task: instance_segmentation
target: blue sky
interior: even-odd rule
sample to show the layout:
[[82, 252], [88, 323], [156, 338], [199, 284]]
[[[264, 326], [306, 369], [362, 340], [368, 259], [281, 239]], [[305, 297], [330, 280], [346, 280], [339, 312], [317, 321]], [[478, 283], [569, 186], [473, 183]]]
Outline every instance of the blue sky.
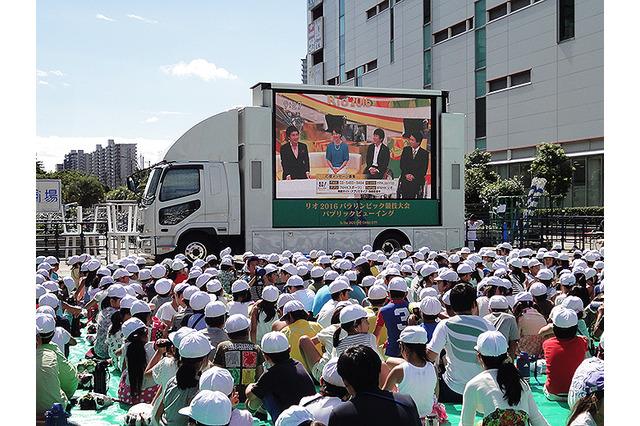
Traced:
[[94, 150], [97, 142], [105, 146], [110, 137], [117, 143], [138, 142], [138, 153], [145, 155], [145, 163], [159, 160], [166, 147], [192, 126], [203, 119], [234, 106], [251, 104], [251, 85], [261, 81], [301, 83], [301, 60], [306, 54], [306, 2], [301, 0], [239, 1], [122, 1], [103, 2], [73, 1], [36, 1], [36, 75], [36, 156], [51, 171], [70, 149]]

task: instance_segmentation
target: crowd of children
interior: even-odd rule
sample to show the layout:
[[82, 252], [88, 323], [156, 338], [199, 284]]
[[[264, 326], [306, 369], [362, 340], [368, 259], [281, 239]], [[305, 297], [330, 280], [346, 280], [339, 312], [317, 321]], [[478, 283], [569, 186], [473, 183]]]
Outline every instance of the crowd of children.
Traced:
[[152, 425], [252, 425], [255, 418], [281, 425], [398, 424], [425, 424], [430, 418], [447, 419], [444, 403], [462, 403], [460, 425], [474, 425], [479, 412], [485, 426], [519, 422], [548, 426], [516, 364], [527, 356], [539, 360], [531, 368], [546, 364], [545, 398], [568, 402], [572, 410], [567, 425], [603, 425], [604, 388], [604, 249], [567, 253], [556, 246], [546, 249], [514, 249], [507, 243], [475, 252], [465, 247], [454, 252], [435, 252], [426, 247], [415, 250], [408, 245], [389, 254], [365, 245], [359, 254], [313, 250], [307, 254], [286, 250], [280, 254], [231, 254], [231, 249], [191, 262], [181, 254], [150, 266], [142, 257], [130, 256], [109, 264], [85, 254], [68, 258], [69, 276], [60, 276], [58, 259], [52, 256], [36, 258], [36, 418], [40, 421], [55, 402], [67, 406], [79, 384], [77, 367], [68, 360], [69, 349], [81, 335], [93, 343], [85, 358], [102, 361], [121, 372], [117, 400], [128, 405], [146, 404]]

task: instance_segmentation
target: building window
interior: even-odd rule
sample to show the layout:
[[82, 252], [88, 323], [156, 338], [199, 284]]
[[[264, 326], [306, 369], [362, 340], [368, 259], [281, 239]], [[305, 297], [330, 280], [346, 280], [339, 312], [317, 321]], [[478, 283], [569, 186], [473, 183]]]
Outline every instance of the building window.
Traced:
[[377, 59], [370, 62], [365, 65], [366, 69], [365, 72], [368, 72], [377, 69]]
[[424, 88], [430, 87], [431, 85], [431, 50], [429, 49], [424, 51], [424, 77], [423, 82]]
[[394, 61], [394, 42], [392, 39], [390, 42], [390, 62], [393, 63]]
[[386, 0], [378, 4], [378, 11], [379, 13], [389, 8], [389, 0]]
[[353, 79], [355, 75], [355, 70], [351, 70], [346, 72], [346, 79], [347, 81]]
[[467, 24], [465, 20], [451, 27], [451, 37], [461, 34], [465, 32], [467, 28]]
[[423, 24], [427, 24], [431, 22], [431, 1], [429, 0], [423, 0]]
[[486, 67], [486, 28], [483, 27], [476, 30], [475, 33], [475, 69]]
[[507, 76], [492, 80], [488, 82], [489, 86], [489, 93], [490, 93], [505, 89], [508, 87], [508, 81]]
[[507, 3], [504, 3], [489, 10], [488, 11], [488, 20], [489, 22], [499, 18], [508, 14], [507, 5]]
[[366, 11], [367, 19], [371, 19], [372, 18], [377, 14], [377, 7], [374, 7]]
[[526, 84], [531, 82], [531, 70], [527, 70], [522, 72], [514, 74], [510, 76], [511, 82], [510, 87], [513, 87]]
[[575, 29], [575, 19], [574, 0], [559, 0], [558, 5], [558, 15], [559, 19], [558, 26], [558, 37], [559, 41], [567, 40], [574, 37]]
[[476, 97], [482, 97], [486, 95], [486, 68], [476, 70], [475, 75], [475, 79]]
[[323, 5], [321, 2], [318, 6], [311, 11], [312, 17], [312, 21], [314, 21], [319, 18], [323, 16]]
[[475, 138], [477, 139], [486, 138], [486, 98], [482, 97], [475, 100]]
[[476, 27], [481, 27], [485, 25], [486, 23], [486, 0], [480, 0], [475, 3], [474, 8], [475, 6], [475, 12], [474, 14], [476, 23]]
[[434, 44], [444, 41], [448, 38], [448, 29], [443, 29], [445, 30], [442, 30], [433, 34], [434, 40]]
[[510, 2], [511, 6], [511, 12], [514, 12], [525, 7], [530, 5], [530, 0], [513, 0]]
[[312, 54], [311, 59], [312, 57], [312, 66], [314, 66], [322, 62], [323, 62], [323, 49], [320, 49]]
[[361, 66], [357, 68], [355, 72], [356, 73], [355, 78], [355, 86], [362, 86], [362, 76], [364, 72], [364, 66]]

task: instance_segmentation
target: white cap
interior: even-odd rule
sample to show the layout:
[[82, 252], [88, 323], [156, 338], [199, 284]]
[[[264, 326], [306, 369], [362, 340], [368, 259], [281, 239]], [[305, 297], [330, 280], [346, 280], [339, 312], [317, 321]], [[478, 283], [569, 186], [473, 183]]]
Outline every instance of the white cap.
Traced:
[[200, 423], [206, 425], [214, 426], [221, 425], [226, 425], [230, 422], [232, 410], [232, 405], [228, 395], [218, 391], [202, 390], [195, 395], [188, 407], [184, 407], [178, 410], [178, 413], [190, 417]]
[[75, 281], [70, 277], [64, 277], [63, 280], [63, 282], [65, 286], [69, 292], [73, 291], [75, 288]]
[[376, 280], [376, 277], [372, 275], [368, 275], [364, 277], [363, 278], [361, 284], [362, 287], [369, 287], [373, 286]]
[[172, 280], [171, 280], [167, 278], [161, 278], [154, 284], [154, 288], [157, 293], [163, 295], [168, 294], [171, 290], [173, 284]]
[[405, 343], [414, 344], [426, 344], [428, 341], [428, 335], [426, 331], [423, 327], [419, 326], [406, 326], [400, 334], [398, 341]]
[[295, 299], [294, 295], [289, 293], [283, 293], [278, 296], [277, 305], [278, 308], [283, 308], [286, 303]]
[[184, 289], [183, 294], [183, 298], [189, 301], [194, 294], [199, 291], [200, 291], [198, 287], [193, 285], [189, 285]]
[[36, 299], [38, 299], [43, 295], [47, 293], [47, 292], [46, 288], [42, 285], [40, 284], [36, 284]]
[[297, 300], [293, 300], [286, 302], [286, 303], [283, 308], [283, 315], [285, 315], [291, 312], [298, 311], [305, 311], [305, 307], [303, 303], [301, 301]]
[[179, 258], [176, 258], [171, 264], [171, 269], [174, 271], [182, 270], [183, 269], [187, 266], [184, 261]]
[[298, 405], [292, 405], [281, 413], [275, 422], [275, 426], [297, 426], [303, 423], [310, 421], [314, 421], [314, 415], [306, 408], [302, 406]]
[[434, 279], [437, 280], [449, 281], [453, 282], [458, 281], [459, 277], [457, 273], [451, 269], [447, 268], [443, 268], [439, 270], [438, 276]]
[[152, 278], [150, 269], [147, 269], [145, 268], [140, 270], [138, 278], [140, 281], [144, 281], [149, 280]]
[[57, 293], [61, 290], [60, 289], [58, 285], [57, 282], [53, 281], [46, 281], [41, 285], [48, 291], [53, 293]]
[[492, 309], [508, 309], [509, 305], [507, 300], [505, 296], [499, 295], [495, 295], [490, 298], [489, 303], [489, 308]]
[[395, 277], [390, 280], [389, 285], [389, 291], [394, 291], [407, 292], [408, 288], [407, 283], [405, 279], [400, 277]]
[[208, 355], [211, 351], [213, 349], [208, 338], [203, 333], [191, 332], [182, 338], [179, 345], [179, 353], [182, 358], [200, 358]]
[[324, 274], [324, 280], [327, 281], [332, 281], [338, 278], [339, 276], [338, 272], [330, 269], [328, 270], [326, 270]]
[[138, 330], [143, 329], [147, 329], [146, 325], [138, 318], [133, 317], [125, 321], [122, 325], [122, 331], [125, 339], [128, 339], [132, 334]]
[[526, 301], [533, 302], [533, 295], [531, 292], [527, 291], [523, 291], [516, 294], [514, 298], [515, 303], [523, 301]]
[[482, 332], [478, 337], [476, 346], [474, 347], [482, 356], [494, 357], [506, 354], [508, 349], [508, 344], [506, 338], [501, 332], [495, 330]]
[[122, 298], [127, 295], [126, 291], [122, 285], [118, 284], [112, 284], [107, 290], [107, 297], [118, 298]]
[[329, 284], [329, 290], [330, 294], [335, 294], [345, 290], [351, 291], [352, 290], [348, 282], [341, 280], [336, 280]]
[[464, 263], [463, 263], [459, 265], [457, 269], [457, 274], [460, 275], [465, 274], [469, 274], [473, 272], [473, 269], [468, 264]]
[[432, 296], [426, 296], [421, 300], [420, 305], [420, 311], [426, 315], [437, 315], [444, 311], [444, 309], [440, 301], [436, 297]]
[[540, 279], [541, 280], [552, 280], [553, 278], [553, 273], [551, 270], [547, 269], [540, 269], [536, 276], [536, 278]]
[[362, 318], [366, 318], [374, 316], [375, 314], [367, 312], [362, 306], [355, 304], [351, 304], [345, 307], [341, 310], [339, 315], [340, 323], [344, 324], [352, 322]]
[[322, 373], [322, 380], [332, 385], [341, 387], [345, 387], [345, 385], [342, 378], [339, 374], [337, 368], [338, 357], [333, 357], [327, 362], [323, 368]]
[[571, 286], [575, 285], [576, 281], [576, 280], [575, 276], [571, 273], [566, 272], [560, 275], [559, 279], [558, 277], [558, 282], [563, 285], [567, 286]]
[[207, 273], [202, 273], [197, 276], [196, 280], [195, 285], [200, 288], [201, 288], [208, 283], [207, 282], [213, 278], [213, 276]]
[[207, 282], [206, 286], [206, 290], [211, 293], [215, 293], [221, 290], [222, 288], [222, 284], [218, 279], [214, 278]]
[[420, 301], [424, 300], [424, 298], [429, 296], [436, 297], [437, 299], [438, 294], [438, 290], [433, 287], [426, 287], [421, 290], [419, 295]]
[[562, 302], [561, 306], [568, 309], [574, 310], [576, 313], [584, 311], [584, 304], [581, 298], [580, 298], [576, 296], [567, 296]]
[[546, 295], [548, 290], [547, 289], [546, 285], [540, 282], [535, 282], [537, 283], [533, 283], [529, 289], [529, 292], [535, 297], [539, 296]]
[[134, 296], [127, 294], [121, 300], [120, 305], [120, 309], [131, 309], [133, 303], [137, 301], [138, 299]]
[[126, 266], [126, 270], [131, 274], [135, 274], [140, 272], [139, 267], [135, 264], [130, 264]]
[[234, 380], [232, 375], [227, 369], [216, 366], [212, 366], [201, 374], [199, 381], [199, 390], [219, 391], [228, 396], [230, 396], [234, 389]]
[[189, 300], [189, 306], [195, 311], [204, 310], [207, 304], [211, 301], [211, 296], [207, 293], [202, 291], [198, 291], [193, 294]]
[[131, 315], [135, 315], [139, 313], [150, 313], [151, 311], [150, 306], [145, 302], [141, 300], [138, 300], [134, 301], [130, 308], [130, 311]]
[[195, 329], [187, 327], [181, 327], [181, 328], [174, 332], [169, 333], [168, 337], [175, 347], [179, 347], [180, 344], [183, 338], [187, 335], [191, 333], [195, 333], [196, 331]]
[[240, 279], [242, 280], [237, 280], [233, 282], [231, 289], [232, 294], [233, 293], [237, 293], [246, 290], [248, 290], [250, 287], [247, 281]]
[[377, 284], [374, 285], [370, 287], [368, 294], [368, 298], [371, 300], [377, 300], [386, 298], [388, 295], [387, 290], [384, 286]]
[[281, 269], [285, 271], [291, 275], [296, 275], [298, 274], [298, 270], [296, 266], [295, 265], [291, 263], [286, 263], [288, 264], [283, 265]]
[[300, 276], [296, 275], [291, 275], [287, 280], [287, 281], [284, 287], [302, 287], [304, 286], [304, 282], [302, 278]]
[[219, 301], [212, 301], [207, 304], [205, 308], [205, 318], [211, 318], [218, 317], [226, 314], [227, 312], [226, 307], [224, 303]]
[[562, 328], [569, 328], [577, 325], [578, 321], [577, 314], [574, 310], [565, 308], [566, 307], [560, 307], [560, 309], [557, 309], [552, 317], [552, 321], [555, 326]]
[[131, 273], [127, 271], [127, 270], [123, 268], [119, 268], [114, 272], [112, 276], [114, 280], [118, 280], [118, 279], [123, 277], [127, 277], [131, 276]]
[[318, 266], [316, 266], [311, 269], [311, 277], [314, 278], [319, 278], [323, 276], [325, 272], [323, 268]]
[[56, 316], [55, 311], [52, 307], [44, 305], [43, 306], [39, 306], [36, 310], [36, 314], [46, 314], [51, 316], [55, 319]]
[[261, 344], [263, 351], [268, 354], [273, 353], [278, 353], [283, 352], [290, 348], [289, 342], [286, 336], [281, 332], [276, 331], [272, 331], [265, 334], [262, 339]]
[[280, 293], [279, 289], [276, 286], [270, 285], [266, 286], [265, 286], [262, 292], [262, 299], [263, 299], [269, 302], [276, 302], [278, 299]]
[[38, 334], [46, 334], [50, 333], [54, 331], [56, 326], [55, 323], [55, 318], [47, 314], [42, 313], [38, 313], [36, 316], [36, 327]]
[[249, 318], [242, 314], [232, 314], [227, 320], [225, 326], [227, 333], [233, 333], [248, 329], [250, 326], [250, 322]]

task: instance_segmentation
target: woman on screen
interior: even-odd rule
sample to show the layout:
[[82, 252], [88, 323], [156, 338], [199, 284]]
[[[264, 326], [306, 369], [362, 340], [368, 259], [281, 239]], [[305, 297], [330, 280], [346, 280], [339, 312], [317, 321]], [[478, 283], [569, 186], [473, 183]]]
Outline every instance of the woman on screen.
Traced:
[[347, 117], [328, 114], [325, 117], [327, 125], [326, 131], [332, 133], [332, 140], [328, 145], [326, 149], [326, 157], [329, 174], [347, 174], [347, 164], [349, 160], [349, 152], [348, 147], [342, 140], [342, 136], [344, 125]]

